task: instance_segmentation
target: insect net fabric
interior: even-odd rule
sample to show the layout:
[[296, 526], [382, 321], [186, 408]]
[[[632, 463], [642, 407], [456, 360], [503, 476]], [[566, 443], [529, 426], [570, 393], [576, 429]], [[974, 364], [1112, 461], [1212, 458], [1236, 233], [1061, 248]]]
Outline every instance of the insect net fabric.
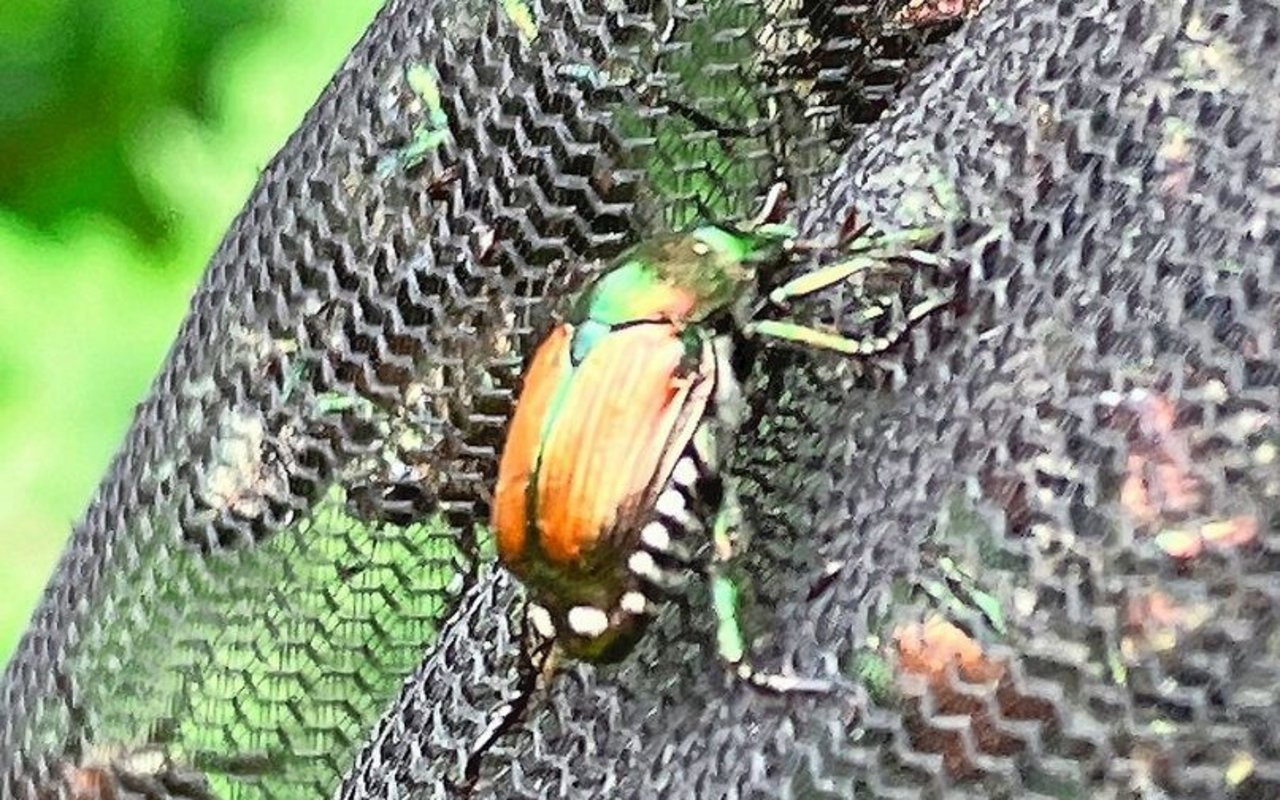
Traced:
[[[5, 676], [0, 699], [0, 796], [310, 797], [330, 795], [372, 725], [493, 557], [472, 523], [485, 518], [495, 459], [523, 355], [548, 318], [547, 286], [558, 276], [575, 285], [582, 257], [612, 255], [647, 231], [684, 222], [703, 210], [726, 217], [746, 208], [772, 177], [777, 156], [758, 130], [760, 81], [740, 68], [770, 18], [767, 7], [743, 3], [654, 7], [397, 2], [388, 5], [261, 181], [214, 257], [173, 350], [72, 542]], [[833, 141], [820, 126], [856, 124], [885, 103], [860, 97], [836, 103], [800, 126], [810, 158]], [[819, 98], [847, 91], [848, 64], [812, 78]], [[871, 85], [886, 87], [898, 74], [891, 59]], [[788, 57], [789, 37], [774, 33], [776, 60]], [[797, 186], [818, 169], [796, 157]], [[686, 108], [678, 118], [656, 105], [665, 98]], [[791, 25], [811, 26], [790, 7]], [[727, 126], [709, 134], [711, 118]]]
[[[1275, 255], [1277, 9], [1271, 5], [994, 2], [929, 52], [899, 8], [818, 4], [390, 4], [261, 182], [215, 257], [173, 353], [74, 540], [5, 678], [0, 736], [5, 796], [163, 796], [302, 797], [354, 797], [446, 794], [473, 766], [480, 796], [907, 796], [1269, 796], [1277, 793], [1273, 563], [1277, 389]], [[766, 697], [731, 682], [713, 659], [710, 615], [694, 584], [625, 663], [607, 668], [571, 667], [481, 759], [468, 759], [500, 704], [519, 697], [519, 594], [468, 530], [483, 514], [497, 446], [521, 361], [557, 299], [584, 277], [574, 264], [704, 212], [742, 214], [779, 164], [787, 168], [813, 232], [840, 228], [852, 209], [883, 228], [932, 223], [959, 299], [891, 356], [863, 366], [806, 352], [762, 350], [748, 381], [752, 417], [730, 463], [751, 521], [749, 624], [762, 665], [843, 679], [848, 689], [824, 700]], [[886, 119], [867, 127], [902, 72], [914, 72]], [[837, 292], [827, 312], [843, 319], [857, 298]]]

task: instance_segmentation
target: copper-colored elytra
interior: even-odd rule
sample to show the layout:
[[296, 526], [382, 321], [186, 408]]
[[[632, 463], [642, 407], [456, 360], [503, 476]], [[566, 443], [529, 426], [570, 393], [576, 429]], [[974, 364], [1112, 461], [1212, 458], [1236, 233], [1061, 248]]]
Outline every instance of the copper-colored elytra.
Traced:
[[613, 331], [601, 340], [575, 372], [567, 397], [543, 445], [536, 490], [537, 523], [542, 549], [550, 561], [565, 564], [577, 562], [593, 549], [602, 535], [627, 522], [618, 518], [622, 511], [634, 508], [651, 485], [695, 383], [678, 372], [686, 350], [675, 325], [651, 323]]
[[527, 534], [528, 512], [527, 490], [538, 455], [543, 425], [555, 392], [572, 368], [570, 358], [571, 326], [561, 325], [552, 331], [537, 351], [525, 377], [524, 386], [516, 406], [501, 458], [494, 502], [493, 522], [500, 556], [508, 563], [518, 560], [525, 551]]

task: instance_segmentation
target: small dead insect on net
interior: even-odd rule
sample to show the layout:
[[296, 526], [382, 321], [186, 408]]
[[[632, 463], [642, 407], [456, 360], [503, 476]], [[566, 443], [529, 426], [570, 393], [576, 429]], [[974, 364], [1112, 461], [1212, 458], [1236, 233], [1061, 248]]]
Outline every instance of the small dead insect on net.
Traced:
[[[1276, 538], [1280, 393], [1278, 256], [1280, 10], [1272, 3], [992, 0], [988, 3], [662, 2], [444, 2], [392, 0], [263, 179], [212, 261], [180, 337], [5, 674], [0, 703], [0, 796], [269, 798], [446, 796], [795, 797], [1270, 797], [1280, 794]], [[494, 563], [485, 529], [496, 458], [523, 360], [592, 264], [649, 234], [706, 216], [743, 217], [780, 173], [795, 191], [802, 232], [833, 232], [855, 219], [889, 232], [927, 223], [958, 302], [914, 328], [896, 350], [858, 362], [785, 348], [759, 351], [746, 381], [751, 414], [727, 465], [752, 524], [746, 623], [762, 666], [847, 681], [838, 699], [773, 698], [738, 684], [716, 663], [710, 611], [697, 580], [617, 666], [571, 665], [474, 759], [495, 710], [529, 695], [521, 663], [522, 593]], [[847, 286], [804, 304], [803, 311], [855, 328], [866, 308]]]

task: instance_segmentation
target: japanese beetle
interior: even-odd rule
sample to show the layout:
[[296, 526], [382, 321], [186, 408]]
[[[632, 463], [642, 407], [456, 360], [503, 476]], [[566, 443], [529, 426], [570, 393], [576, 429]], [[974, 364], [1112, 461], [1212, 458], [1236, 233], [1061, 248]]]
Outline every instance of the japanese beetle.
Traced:
[[[689, 568], [691, 534], [710, 535], [715, 542], [711, 573], [719, 652], [741, 677], [777, 690], [817, 688], [815, 682], [756, 673], [749, 664], [737, 618], [737, 588], [718, 568], [734, 553], [736, 502], [719, 474], [720, 456], [740, 418], [740, 391], [729, 363], [735, 334], [777, 338], [851, 354], [868, 354], [887, 347], [891, 339], [863, 341], [785, 321], [754, 319], [760, 278], [792, 263], [796, 253], [816, 246], [798, 241], [792, 228], [772, 222], [781, 193], [776, 186], [758, 219], [743, 226], [707, 225], [645, 241], [619, 256], [579, 297], [567, 319], [548, 334], [529, 364], [501, 456], [492, 517], [501, 562], [527, 586], [532, 596], [531, 621], [570, 657], [592, 661], [616, 661], [631, 648], [662, 595], [679, 579], [673, 568]], [[770, 293], [768, 300], [777, 305], [888, 264], [885, 258], [857, 252], [841, 240], [842, 261], [801, 276]], [[938, 295], [910, 311], [914, 320], [947, 301]], [[918, 241], [927, 234], [910, 230], [894, 241]]]

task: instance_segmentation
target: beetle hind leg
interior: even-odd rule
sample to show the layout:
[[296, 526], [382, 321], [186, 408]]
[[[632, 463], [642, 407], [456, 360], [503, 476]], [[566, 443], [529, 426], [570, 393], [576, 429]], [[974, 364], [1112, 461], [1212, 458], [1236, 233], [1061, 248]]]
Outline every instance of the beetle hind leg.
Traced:
[[486, 714], [484, 727], [468, 748], [459, 779], [446, 778], [446, 782], [457, 794], [468, 795], [474, 788], [480, 777], [483, 763], [499, 740], [508, 735], [524, 722], [530, 709], [549, 688], [561, 657], [561, 652], [556, 643], [556, 632], [551, 613], [544, 607], [531, 600], [525, 608], [519, 658], [516, 665], [517, 677], [515, 685], [510, 687], [502, 703]]
[[713, 607], [717, 617], [716, 637], [718, 654], [736, 677], [759, 689], [778, 694], [829, 694], [836, 691], [836, 685], [829, 680], [758, 670], [750, 658], [740, 618], [739, 590], [732, 578], [713, 568], [711, 581]]
[[731, 562], [739, 550], [740, 510], [733, 492], [729, 491], [713, 526], [714, 556], [709, 568], [712, 604], [716, 617], [716, 642], [718, 655], [736, 677], [757, 688], [771, 693], [786, 694], [829, 694], [836, 691], [836, 684], [829, 680], [759, 670], [753, 664], [741, 619], [741, 605], [738, 584], [728, 573]]

